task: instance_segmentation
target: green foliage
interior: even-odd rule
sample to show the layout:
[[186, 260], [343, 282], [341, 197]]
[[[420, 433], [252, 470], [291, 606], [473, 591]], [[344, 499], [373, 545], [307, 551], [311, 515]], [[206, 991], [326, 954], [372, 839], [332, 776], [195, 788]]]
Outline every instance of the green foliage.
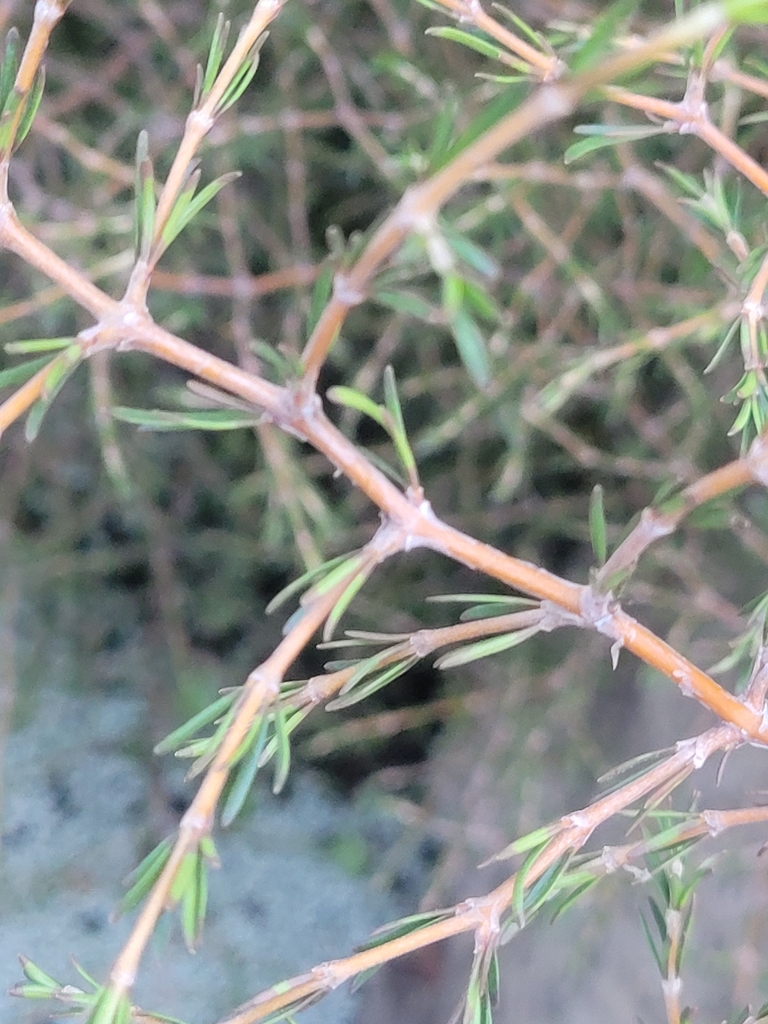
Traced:
[[45, 82], [45, 70], [41, 67], [35, 76], [31, 90], [26, 93], [20, 92], [15, 84], [20, 62], [20, 40], [18, 31], [12, 27], [6, 35], [4, 54], [0, 66], [0, 160], [6, 161], [14, 149], [20, 145], [29, 132], [42, 99]]
[[[227, 827], [244, 811], [267, 764], [274, 793], [284, 788], [319, 705], [379, 743], [378, 727], [404, 693], [420, 721], [473, 715], [470, 688], [485, 689], [485, 666], [423, 694], [414, 668], [462, 669], [492, 655], [505, 675], [515, 665], [506, 759], [544, 743], [563, 780], [603, 765], [591, 727], [604, 705], [604, 670], [585, 657], [559, 672], [556, 625], [594, 625], [619, 647], [614, 600], [653, 608], [660, 632], [711, 658], [714, 643], [732, 645], [711, 672], [741, 672], [740, 687], [757, 689], [765, 648], [766, 504], [730, 490], [688, 509], [689, 484], [739, 455], [768, 425], [765, 185], [752, 126], [765, 116], [735, 73], [760, 44], [734, 26], [765, 21], [765, 2], [733, 0], [641, 16], [630, 0], [587, 10], [580, 22], [530, 27], [513, 11], [423, 0], [430, 20], [424, 40], [398, 5], [290, 5], [274, 29], [260, 92], [251, 89], [267, 34], [256, 29], [232, 65], [229, 22], [219, 13], [210, 40], [186, 40], [189, 12], [168, 4], [159, 40], [151, 6], [113, 5], [110, 39], [132, 39], [130, 60], [86, 104], [76, 89], [100, 56], [49, 40], [52, 108], [71, 112], [13, 158], [10, 181], [25, 235], [4, 209], [0, 238], [14, 254], [6, 269], [5, 354], [23, 359], [0, 366], [5, 415], [27, 395], [25, 439], [32, 442], [49, 414], [52, 428], [22, 457], [30, 475], [7, 519], [17, 538], [9, 561], [48, 595], [64, 580], [82, 596], [83, 563], [94, 595], [123, 578], [145, 579], [130, 598], [157, 611], [152, 653], [177, 681], [181, 704], [198, 710], [154, 748], [191, 761], [190, 779], [216, 765], [221, 790], [202, 821]], [[476, 937], [462, 1011], [462, 1024], [490, 1024], [499, 987], [498, 948], [543, 913], [564, 914], [618, 865], [643, 857], [655, 891], [644, 928], [666, 986], [680, 976], [697, 883], [712, 865], [692, 866], [700, 819], [666, 803], [695, 767], [688, 762], [663, 776], [671, 748], [637, 756], [605, 777], [602, 796], [587, 809], [516, 838], [490, 860], [516, 863]], [[207, 910], [209, 870], [218, 864], [213, 836], [190, 832], [188, 820], [132, 871], [117, 912], [131, 913], [167, 882], [163, 907], [177, 909], [189, 951], [200, 943]], [[92, 1024], [147, 1020], [124, 993], [85, 976], [87, 990], [64, 986], [26, 959], [16, 996], [53, 1000]], [[3, 167], [29, 131], [43, 96], [43, 65], [18, 88], [24, 46], [12, 29], [0, 67], [0, 161]], [[561, 605], [503, 593], [445, 593], [466, 587], [454, 562], [493, 574], [507, 550], [548, 585], [530, 593], [559, 593], [549, 573], [590, 583]], [[631, 520], [643, 506], [717, 526], [728, 542], [686, 528], [602, 577], [615, 532], [635, 540]], [[362, 948], [386, 959], [397, 942], [470, 912], [470, 904], [404, 917], [381, 930]], [[687, 144], [696, 120], [657, 117], [653, 101], [687, 102], [700, 84], [703, 110], [734, 149]], [[165, 330], [151, 339], [195, 356], [176, 365], [204, 376], [181, 396], [175, 371], [132, 354], [151, 315]], [[281, 643], [279, 662], [310, 678], [274, 679], [271, 702], [254, 709], [240, 680]], [[282, 401], [266, 413], [226, 390], [233, 377], [218, 359], [278, 383]], [[291, 982], [274, 986], [275, 1022], [314, 1004], [337, 981], [329, 964], [296, 997]], [[96, 355], [89, 381], [100, 446], [93, 445], [72, 409], [87, 405], [76, 381], [54, 411], [52, 403], [81, 362]], [[586, 837], [606, 806], [633, 822], [625, 848], [590, 846]], [[322, 668], [299, 653], [295, 627], [307, 621], [340, 656]], [[638, 91], [622, 116], [617, 90], [601, 92], [603, 68], [622, 60]], [[302, 347], [325, 343], [317, 395], [306, 384]], [[403, 557], [383, 565], [368, 543], [382, 524]], [[655, 17], [666, 41], [632, 64], [635, 33], [650, 39]], [[270, 633], [260, 611], [277, 611], [296, 596], [299, 607]], [[93, 326], [92, 283], [103, 287], [112, 313]], [[214, 655], [227, 687], [198, 671], [201, 650]], [[107, 629], [100, 607], [82, 618], [96, 634]], [[381, 466], [401, 491], [395, 502], [378, 475]], [[464, 605], [457, 624], [441, 619], [449, 603]], [[70, 310], [70, 298], [89, 312], [86, 330]], [[40, 290], [41, 272], [69, 294]], [[330, 639], [347, 616], [361, 627]], [[22, 443], [2, 425], [17, 463]], [[414, 786], [392, 797], [412, 809]], [[539, 134], [541, 115], [566, 119]], [[215, 165], [203, 186], [199, 159]], [[422, 548], [447, 556], [437, 569]], [[124, 256], [132, 222], [135, 257]], [[733, 621], [751, 597], [746, 623]], [[458, 23], [434, 26], [435, 13]]]

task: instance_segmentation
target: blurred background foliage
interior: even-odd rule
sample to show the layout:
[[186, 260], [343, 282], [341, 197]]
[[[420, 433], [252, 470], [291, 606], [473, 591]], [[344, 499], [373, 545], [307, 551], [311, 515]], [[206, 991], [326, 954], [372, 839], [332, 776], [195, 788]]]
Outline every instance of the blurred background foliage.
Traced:
[[[660, 490], [683, 485], [739, 453], [739, 438], [728, 437], [735, 409], [719, 400], [739, 381], [743, 369], [737, 345], [705, 376], [739, 296], [724, 235], [696, 216], [660, 163], [694, 176], [721, 174], [726, 190], [741, 193], [740, 228], [754, 247], [766, 244], [762, 197], [716, 163], [704, 144], [671, 134], [622, 143], [565, 166], [563, 156], [584, 121], [644, 120], [597, 101], [557, 128], [519, 145], [498, 172], [462, 191], [443, 212], [440, 228], [461, 267], [470, 322], [457, 342], [447, 323], [439, 284], [422, 244], [411, 241], [377, 281], [375, 295], [351, 314], [322, 377], [322, 387], [343, 383], [381, 400], [383, 367], [394, 366], [407, 426], [427, 495], [442, 517], [485, 541], [582, 582], [592, 561], [587, 511], [594, 485], [603, 486], [610, 548]], [[274, 646], [282, 623], [263, 614], [272, 596], [301, 570], [364, 543], [378, 524], [378, 511], [334, 474], [322, 456], [266, 424], [234, 432], [146, 433], [111, 419], [110, 406], [178, 407], [185, 380], [172, 368], [132, 354], [92, 359], [60, 393], [33, 446], [17, 427], [2, 440], [0, 501], [6, 593], [35, 607], [40, 637], [66, 635], [74, 653], [61, 685], [98, 691], [98, 653], [138, 643], [153, 652], [151, 677], [135, 681], [152, 706], [152, 741], [248, 672]], [[200, 157], [204, 182], [235, 168], [241, 172], [163, 257], [149, 299], [157, 321], [202, 347], [278, 379], [303, 345], [328, 265], [338, 265], [408, 185], [439, 165], [453, 144], [528, 83], [502, 84], [488, 79], [500, 69], [482, 55], [423, 31], [446, 20], [408, 0], [295, 0], [273, 25], [254, 84], [210, 133]], [[161, 179], [182, 133], [196, 74], [220, 10], [237, 25], [249, 9], [247, 2], [75, 0], [53, 37], [42, 111], [12, 165], [12, 198], [38, 237], [117, 296], [131, 266], [133, 161], [138, 133], [144, 128]], [[346, 791], [374, 774], [389, 794], [417, 800], [424, 794], [423, 764], [437, 732], [495, 706], [499, 683], [515, 680], [514, 724], [488, 755], [508, 764], [510, 747], [526, 738], [530, 771], [539, 758], [590, 779], [608, 764], [635, 692], [630, 679], [611, 677], [603, 644], [565, 635], [544, 639], [486, 669], [441, 674], [420, 666], [371, 700], [335, 718], [310, 717], [297, 754], [321, 764]], [[756, 594], [768, 560], [768, 498], [757, 489], [709, 507], [648, 555], [625, 593], [625, 605], [707, 668], [745, 628], [741, 607]], [[436, 555], [421, 552], [385, 565], [355, 602], [345, 624], [397, 632], [448, 621], [444, 606], [424, 603], [430, 595], [489, 587]], [[14, 257], [1, 254], [2, 341], [72, 335], [89, 324], [80, 310]], [[577, 1], [515, 9], [539, 28], [556, 16], [555, 32], [567, 45], [602, 7]], [[375, 456], [395, 464], [385, 433], [352, 409], [332, 412], [344, 431]], [[710, 99], [715, 116], [729, 125], [761, 109], [761, 100], [714, 83]], [[637, 86], [681, 96], [684, 71], [671, 64]], [[726, 53], [742, 63], [766, 41], [758, 30], [737, 33]], [[763, 123], [739, 127], [739, 143], [759, 161], [767, 152]], [[0, 27], [27, 27], [31, 4], [0, 2]], [[20, 660], [20, 679], [30, 687], [48, 647], [42, 642]], [[318, 672], [328, 655], [308, 650], [295, 676]], [[648, 2], [634, 15], [636, 29], [668, 9]], [[556, 797], [561, 812], [571, 795], [566, 784]]]

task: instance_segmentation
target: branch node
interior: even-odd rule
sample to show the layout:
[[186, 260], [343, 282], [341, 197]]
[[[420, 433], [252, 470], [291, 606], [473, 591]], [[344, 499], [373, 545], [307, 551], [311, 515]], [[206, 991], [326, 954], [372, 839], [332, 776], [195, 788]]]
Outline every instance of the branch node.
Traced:
[[720, 811], [707, 809], [702, 812], [701, 816], [709, 832], [710, 837], [715, 837], [725, 830], [725, 826]]
[[[583, 588], [580, 598], [580, 616], [582, 625], [593, 628], [600, 633], [617, 642], [620, 647], [623, 643], [623, 636], [617, 626], [615, 619], [615, 613], [621, 609], [619, 603], [611, 592], [603, 593], [598, 592], [591, 585]], [[615, 656], [612, 649], [612, 659], [618, 658], [618, 649]]]
[[691, 675], [683, 669], [676, 669], [672, 671], [671, 676], [676, 683], [681, 693], [687, 697], [691, 697], [695, 695], [695, 691]]
[[677, 752], [683, 754], [692, 765], [694, 769], [699, 770], [707, 760], [711, 751], [710, 744], [707, 742], [710, 737], [709, 733], [683, 740], [678, 741], [675, 746]]
[[540, 630], [544, 632], [551, 632], [564, 626], [575, 626], [583, 628], [585, 623], [581, 615], [570, 612], [551, 601], [542, 599], [540, 607], [542, 615], [540, 625]]
[[334, 298], [347, 308], [350, 308], [361, 304], [365, 301], [366, 297], [364, 292], [350, 284], [350, 277], [344, 274], [337, 273], [334, 278], [333, 283], [333, 292]]

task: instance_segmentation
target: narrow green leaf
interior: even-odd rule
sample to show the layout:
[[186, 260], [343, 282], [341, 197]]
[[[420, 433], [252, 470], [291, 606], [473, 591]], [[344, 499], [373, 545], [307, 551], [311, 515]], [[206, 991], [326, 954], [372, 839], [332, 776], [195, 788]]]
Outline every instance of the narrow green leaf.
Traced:
[[[564, 854], [543, 873], [528, 890], [525, 897], [525, 911], [526, 919], [530, 919], [550, 898], [560, 887], [568, 865], [572, 858], [572, 852], [570, 851]], [[579, 878], [583, 877], [584, 872], [580, 872]]]
[[[525, 81], [530, 81], [531, 76], [526, 66], [522, 62], [514, 61], [512, 63], [521, 68], [521, 73], [514, 75], [494, 75], [482, 72], [477, 73], [475, 77], [499, 85], [505, 86], [519, 83]], [[509, 61], [505, 62], [509, 65]]]
[[202, 855], [207, 863], [212, 867], [219, 868], [221, 864], [215, 844], [211, 835], [203, 835], [200, 840], [199, 847]]
[[34, 339], [23, 341], [7, 343], [3, 346], [5, 351], [9, 354], [26, 354], [34, 352], [49, 352], [67, 348], [75, 342], [75, 337], [61, 337], [59, 338], [52, 338]]
[[[202, 748], [200, 754], [190, 767], [187, 773], [187, 779], [194, 778], [209, 765], [215, 756], [234, 717], [235, 711], [235, 704], [223, 716], [211, 737], [200, 741]], [[194, 756], [183, 749], [176, 750], [175, 756], [179, 758], [183, 757]]]
[[487, 279], [494, 280], [498, 278], [501, 272], [500, 264], [480, 246], [450, 225], [441, 223], [441, 228], [448, 244], [459, 259], [478, 274]]
[[160, 842], [140, 863], [130, 874], [125, 881], [129, 888], [119, 902], [114, 912], [115, 917], [120, 917], [138, 906], [152, 888], [162, 872], [167, 862], [173, 847], [173, 840], [169, 837]]
[[13, 88], [7, 99], [0, 118], [0, 157], [6, 162], [13, 148], [14, 138], [13, 134], [14, 128], [14, 119], [19, 106], [22, 101], [22, 97], [17, 92]]
[[529, 88], [526, 82], [518, 85], [512, 85], [502, 91], [498, 98], [487, 104], [471, 120], [469, 126], [456, 140], [445, 155], [442, 166], [451, 160], [518, 106], [528, 94]]
[[330, 297], [336, 270], [333, 260], [327, 259], [321, 271], [316, 280], [312, 293], [306, 327], [307, 337], [311, 335]]
[[158, 755], [172, 752], [177, 749], [202, 728], [212, 723], [225, 711], [230, 707], [238, 695], [237, 691], [233, 691], [222, 696], [202, 710], [169, 734], [153, 748], [153, 752]]
[[470, 281], [465, 281], [465, 306], [487, 321], [493, 324], [497, 324], [501, 313], [496, 304], [485, 289]]
[[441, 669], [454, 668], [515, 647], [523, 643], [540, 631], [540, 625], [535, 625], [514, 632], [492, 637], [466, 645], [435, 660], [435, 667]]
[[723, 8], [725, 16], [729, 21], [744, 24], [768, 24], [768, 6], [764, 0], [723, 0]]
[[[285, 705], [285, 730], [288, 737], [297, 729], [312, 710], [312, 704], [294, 710], [289, 706]], [[259, 768], [263, 767], [276, 755], [278, 748], [278, 741], [276, 733], [266, 744], [259, 760]]]
[[174, 756], [179, 759], [186, 758], [197, 757], [211, 750], [213, 737], [204, 737], [192, 741], [174, 752]]
[[683, 911], [679, 942], [675, 959], [675, 971], [679, 975], [681, 971], [683, 959], [687, 946], [687, 941], [690, 934], [690, 926], [692, 918], [693, 908], [693, 900], [690, 900], [685, 906]]
[[417, 656], [413, 656], [388, 667], [380, 673], [376, 674], [365, 682], [355, 687], [345, 694], [328, 703], [326, 707], [330, 711], [349, 707], [366, 699], [409, 670], [421, 659]]
[[226, 828], [234, 821], [242, 808], [251, 789], [260, 765], [259, 764], [268, 734], [269, 716], [263, 715], [258, 723], [258, 732], [244, 758], [237, 766], [233, 780], [222, 810], [220, 819], [222, 827]]
[[379, 290], [372, 296], [373, 300], [393, 310], [398, 313], [412, 316], [424, 322], [434, 322], [436, 312], [435, 307], [420, 296], [408, 291], [402, 290], [395, 291], [387, 290]]
[[461, 309], [450, 320], [450, 326], [460, 357], [465, 368], [478, 388], [484, 389], [492, 382], [492, 368], [484, 337], [472, 316], [465, 309]]
[[[340, 692], [341, 696], [348, 693], [362, 680], [380, 669], [385, 663], [388, 657], [407, 652], [410, 647], [406, 644], [389, 647], [361, 660], [352, 659], [344, 665], [337, 662], [337, 668], [347, 668], [356, 665], [356, 671], [347, 679]], [[326, 666], [326, 670], [336, 670], [330, 668], [330, 662]]]
[[137, 258], [147, 259], [153, 242], [155, 210], [154, 171], [149, 152], [148, 132], [142, 128], [137, 139], [135, 166], [135, 213], [134, 224], [135, 252]]
[[379, 964], [361, 971], [350, 981], [349, 992], [353, 995], [380, 970], [383, 965]]
[[[311, 1007], [321, 1000], [328, 991], [322, 987], [308, 995], [295, 1000], [273, 1014], [261, 1018], [259, 1024], [277, 1024], [282, 1021], [287, 1020], [289, 1024], [297, 1024], [293, 1016]], [[273, 986], [276, 991], [280, 990], [279, 986]]]
[[611, 769], [598, 778], [599, 785], [607, 787], [601, 792], [606, 795], [619, 786], [622, 786], [640, 776], [654, 763], [659, 762], [674, 753], [675, 748], [671, 747], [641, 754]]
[[286, 713], [284, 708], [278, 708], [274, 713], [273, 718], [275, 729], [275, 736], [277, 743], [275, 770], [272, 789], [275, 794], [280, 793], [289, 775], [291, 755], [289, 732], [286, 726]]
[[400, 400], [398, 395], [394, 371], [391, 365], [386, 365], [384, 372], [384, 381], [385, 403], [386, 407], [390, 414], [396, 430], [405, 436], [405, 427]]
[[39, 370], [52, 360], [48, 357], [38, 357], [40, 358], [26, 361], [0, 371], [0, 388], [10, 387], [20, 385], [33, 376]]
[[479, 956], [476, 954], [466, 991], [462, 1024], [483, 1024], [482, 1017], [482, 986], [479, 974]]
[[195, 106], [199, 105], [199, 100], [204, 100], [210, 91], [218, 74], [222, 61], [230, 29], [230, 22], [225, 19], [223, 13], [220, 11], [209, 50], [205, 71], [203, 76], [199, 99]]
[[416, 463], [408, 438], [396, 385], [394, 371], [391, 366], [386, 366], [384, 373], [385, 402], [390, 418], [390, 432], [399, 458], [410, 480], [414, 480], [417, 476]]
[[304, 605], [311, 604], [316, 598], [328, 593], [348, 577], [356, 576], [363, 563], [363, 557], [359, 552], [342, 558], [341, 563], [321, 577], [303, 596], [300, 602]]
[[184, 198], [180, 197], [182, 204], [176, 215], [171, 214], [162, 234], [163, 248], [167, 248], [173, 241], [198, 215], [223, 187], [242, 176], [240, 171], [233, 171], [222, 175], [204, 187], [197, 196], [187, 198], [188, 193], [182, 193]]
[[80, 976], [96, 991], [99, 987], [98, 982], [90, 975], [74, 957], [71, 957], [72, 964]]
[[501, 47], [475, 34], [451, 27], [431, 27], [426, 30], [425, 35], [445, 39], [467, 47], [489, 58], [498, 60], [503, 58], [507, 51]]
[[31, 1000], [50, 1000], [52, 997], [51, 989], [47, 986], [33, 983], [18, 983], [9, 990], [7, 994], [13, 996]]
[[218, 117], [238, 101], [251, 82], [259, 66], [260, 51], [268, 36], [268, 32], [264, 32], [254, 44], [245, 60], [235, 74], [216, 109], [214, 116]]
[[715, 354], [703, 371], [704, 375], [712, 372], [720, 362], [727, 349], [736, 335], [741, 321], [738, 319], [731, 324]]
[[604, 506], [603, 487], [598, 483], [592, 490], [589, 507], [589, 526], [590, 536], [593, 552], [598, 565], [602, 566], [605, 562], [607, 553], [607, 529]]
[[162, 234], [163, 245], [165, 248], [178, 233], [180, 229], [179, 225], [185, 216], [193, 199], [201, 177], [201, 172], [196, 161], [188, 167], [184, 183], [180, 189], [176, 199], [166, 221]]
[[0, 68], [0, 111], [3, 111], [14, 84], [18, 68], [18, 61], [20, 45], [20, 39], [19, 32], [15, 27], [11, 27], [6, 35], [2, 64]]
[[587, 138], [573, 144], [566, 149], [563, 159], [566, 165], [570, 164], [584, 156], [599, 149], [615, 146], [623, 142], [634, 142], [668, 132], [664, 127], [653, 127], [643, 126], [635, 128], [615, 128], [611, 126], [585, 125], [576, 127], [575, 131], [584, 130], [588, 128], [596, 129], [601, 128], [606, 129], [600, 132], [596, 131]]
[[744, 430], [751, 420], [752, 412], [749, 403], [744, 403], [732, 425], [727, 432], [727, 436], [732, 436]]
[[548, 52], [550, 48], [545, 38], [537, 31], [530, 26], [519, 16], [514, 11], [499, 3], [492, 3], [492, 7], [499, 12], [510, 21], [520, 33], [528, 38], [532, 45], [538, 48], [543, 52]]
[[[245, 738], [241, 741], [240, 745], [232, 756], [229, 762], [229, 766], [230, 770], [234, 769], [243, 759], [247, 755], [253, 744], [256, 740], [265, 720], [265, 716], [261, 715], [257, 715], [253, 720]], [[269, 721], [269, 717], [267, 714], [266, 718], [267, 724]]]
[[45, 415], [54, 399], [66, 381], [75, 370], [82, 358], [82, 351], [80, 345], [71, 345], [63, 352], [52, 360], [42, 388], [41, 397], [31, 408], [25, 424], [25, 439], [31, 443], [36, 438]]
[[332, 386], [326, 393], [327, 398], [335, 404], [354, 409], [362, 413], [381, 425], [383, 429], [388, 430], [388, 423], [385, 410], [364, 394], [346, 386]]
[[42, 99], [45, 83], [45, 67], [40, 67], [35, 77], [32, 89], [24, 104], [24, 109], [18, 127], [14, 144], [14, 148], [20, 146], [31, 128]]
[[82, 347], [77, 344], [71, 344], [51, 362], [50, 370], [46, 376], [42, 391], [42, 399], [49, 404], [53, 401], [63, 385], [80, 362], [82, 358]]
[[198, 946], [201, 938], [207, 907], [208, 889], [207, 862], [199, 848], [194, 857], [194, 869], [190, 883], [184, 893], [181, 909], [182, 930], [186, 947], [190, 953], [194, 953]]
[[194, 884], [196, 868], [196, 863], [198, 855], [197, 849], [186, 853], [177, 872], [172, 884], [170, 891], [170, 899], [173, 905], [178, 903], [182, 900], [190, 886]]
[[648, 901], [662, 942], [666, 942], [668, 937], [667, 932], [665, 917], [664, 913], [657, 903], [655, 899], [649, 897]]
[[19, 958], [24, 975], [27, 979], [35, 984], [42, 986], [46, 986], [51, 990], [59, 988], [59, 983], [40, 968], [24, 955], [20, 955]]
[[481, 867], [500, 861], [506, 860], [518, 854], [526, 853], [535, 848], [541, 848], [563, 829], [561, 822], [556, 822], [536, 829], [514, 841], [498, 853], [494, 855], [482, 864]]
[[449, 322], [454, 319], [462, 309], [464, 298], [464, 280], [460, 275], [454, 272], [450, 272], [443, 275], [442, 284], [442, 303], [445, 316]]
[[[459, 621], [463, 622], [481, 620], [485, 618], [490, 618], [497, 617], [501, 615], [509, 614], [510, 608], [508, 604], [502, 603], [490, 604], [480, 605], [466, 609], [459, 615]], [[528, 607], [532, 608], [537, 606], [539, 602], [533, 601], [526, 601], [524, 607]]]
[[447, 920], [455, 915], [455, 908], [423, 912], [408, 916], [382, 926], [372, 932], [370, 938], [356, 948], [356, 952], [360, 952], [378, 947], [434, 924]]
[[521, 597], [492, 594], [458, 593], [456, 594], [434, 595], [426, 597], [428, 602], [437, 603], [442, 603], [501, 604], [515, 608], [532, 606], [538, 604], [537, 600]]
[[266, 608], [266, 613], [270, 614], [286, 602], [295, 594], [309, 587], [314, 581], [330, 572], [350, 558], [349, 554], [342, 554], [324, 563], [320, 566], [309, 570], [281, 590], [269, 603]]
[[640, 914], [643, 931], [657, 967], [662, 977], [666, 977], [666, 965], [663, 960], [662, 954], [662, 950], [658, 947], [649, 925], [644, 914]]
[[459, 104], [456, 96], [451, 92], [443, 96], [432, 127], [432, 138], [427, 155], [427, 160], [429, 168], [434, 171], [440, 166], [454, 137], [459, 111]]
[[25, 438], [28, 443], [32, 443], [37, 437], [45, 415], [48, 409], [48, 403], [38, 400], [32, 406], [27, 416], [25, 424]]
[[340, 620], [357, 594], [367, 582], [368, 572], [361, 572], [351, 580], [340, 596], [326, 620], [323, 629], [323, 638], [326, 642], [331, 638]]
[[588, 891], [598, 882], [598, 876], [594, 876], [578, 885], [560, 901], [558, 902], [551, 919], [551, 924], [583, 895]]
[[[86, 1024], [126, 1024], [130, 1019], [130, 1004], [127, 997], [108, 987], [101, 990], [87, 1019]], [[125, 1013], [127, 1007], [127, 1019]]]
[[595, 66], [615, 47], [617, 38], [621, 35], [621, 24], [634, 14], [637, 8], [636, 0], [618, 0], [597, 16], [593, 23], [589, 37], [569, 59], [569, 67], [573, 74]]
[[531, 868], [546, 847], [546, 843], [539, 847], [535, 847], [531, 849], [515, 876], [511, 906], [515, 918], [520, 928], [525, 927], [525, 906], [527, 877]]
[[205, 430], [227, 431], [253, 427], [259, 423], [259, 414], [250, 414], [227, 409], [176, 411], [153, 409], [141, 409], [117, 406], [111, 411], [115, 419], [139, 426], [142, 430], [161, 431]]
[[495, 948], [491, 954], [488, 965], [487, 973], [486, 988], [488, 996], [494, 1006], [499, 998], [499, 990], [500, 976], [498, 958], [498, 953]]

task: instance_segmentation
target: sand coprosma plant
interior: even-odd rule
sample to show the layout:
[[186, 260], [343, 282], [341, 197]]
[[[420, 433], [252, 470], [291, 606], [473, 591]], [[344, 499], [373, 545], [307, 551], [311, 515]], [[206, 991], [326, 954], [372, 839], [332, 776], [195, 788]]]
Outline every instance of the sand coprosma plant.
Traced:
[[[80, 367], [88, 367], [103, 465], [121, 502], [134, 500], [124, 451], [129, 423], [148, 431], [249, 432], [260, 440], [288, 534], [306, 570], [273, 601], [274, 609], [302, 594], [271, 654], [160, 743], [156, 751], [190, 759], [199, 785], [177, 828], [137, 866], [119, 911], [136, 914], [132, 930], [107, 977], [64, 985], [27, 958], [15, 996], [52, 1000], [92, 1024], [168, 1019], [133, 1006], [132, 990], [159, 919], [177, 912], [188, 948], [198, 944], [206, 914], [208, 871], [218, 864], [215, 833], [238, 817], [259, 771], [271, 763], [278, 791], [290, 771], [293, 734], [318, 707], [335, 711], [365, 701], [438, 651], [437, 668], [459, 667], [573, 626], [606, 637], [614, 664], [624, 647], [713, 714], [710, 729], [631, 763], [597, 799], [513, 841], [493, 859], [514, 864], [505, 880], [484, 896], [404, 918], [379, 930], [364, 947], [254, 996], [226, 1018], [226, 1024], [282, 1019], [398, 957], [464, 932], [475, 935], [463, 1009], [465, 1024], [490, 1022], [498, 983], [498, 949], [544, 910], [563, 911], [610, 872], [642, 864], [659, 887], [646, 928], [662, 977], [667, 1020], [689, 1020], [678, 982], [692, 893], [701, 873], [687, 862], [700, 839], [768, 818], [766, 807], [673, 811], [666, 804], [677, 787], [716, 754], [768, 742], [765, 618], [768, 596], [758, 592], [742, 633], [708, 673], [624, 609], [637, 566], [651, 548], [707, 509], [728, 509], [733, 494], [768, 486], [768, 241], [764, 227], [768, 173], [750, 150], [768, 91], [765, 59], [739, 62], [768, 21], [764, 0], [724, 0], [678, 7], [656, 22], [621, 1], [590, 19], [533, 29], [513, 10], [472, 0], [426, 0], [432, 36], [461, 76], [467, 53], [480, 77], [464, 103], [417, 66], [407, 25], [422, 8], [373, 3], [393, 43], [378, 70], [432, 103], [433, 117], [378, 119], [370, 101], [379, 89], [356, 64], [346, 71], [320, 21], [294, 37], [290, 0], [258, 0], [231, 45], [224, 16], [207, 29], [208, 53], [195, 72], [178, 38], [179, 64], [189, 81], [188, 114], [161, 176], [151, 127], [136, 133], [134, 169], [68, 131], [46, 112], [45, 63], [51, 37], [80, 6], [67, 0], [38, 0], [26, 37], [8, 31], [0, 76], [0, 245], [54, 288], [38, 294], [37, 313], [64, 295], [88, 322], [64, 336], [23, 338], [5, 346], [12, 359], [0, 372], [0, 436], [10, 445], [22, 419], [27, 442], [37, 439], [54, 401]], [[611, 484], [597, 485], [574, 530], [590, 538], [594, 564], [583, 584], [486, 543], [446, 520], [460, 512], [444, 503], [465, 486], [461, 448], [485, 422], [468, 462], [484, 465], [488, 491], [498, 503], [519, 497], [537, 435], [546, 437], [584, 468], [665, 487], [626, 531], [611, 523]], [[258, 87], [260, 58], [269, 61], [268, 28], [278, 46], [311, 52], [321, 64], [333, 98], [331, 121], [315, 110], [270, 113], [286, 136], [286, 245], [255, 218], [277, 255], [301, 257], [256, 276], [238, 247], [235, 166], [207, 180], [204, 145], [220, 146], [238, 107]], [[76, 163], [112, 182], [118, 197], [132, 184], [133, 249], [99, 274], [127, 274], [119, 291], [102, 286], [15, 197], [14, 171], [38, 128]], [[342, 616], [375, 587], [380, 567], [398, 554], [416, 560], [424, 548], [496, 582], [496, 592], [442, 596], [467, 608], [455, 623], [386, 633], [357, 630], [333, 641]], [[315, 263], [310, 213], [305, 134], [339, 125], [356, 153], [376, 169], [379, 209], [348, 235], [330, 229], [327, 254]], [[627, 397], [649, 360], [661, 355], [691, 404], [663, 421], [661, 459], [609, 453], [580, 436], [564, 413], [575, 396], [599, 393], [603, 414], [615, 424], [622, 402], [643, 443], [655, 443]], [[175, 368], [188, 376], [188, 388], [165, 388], [163, 409], [114, 401], [121, 356], [129, 352]], [[215, 207], [227, 240], [231, 281], [164, 268]], [[575, 244], [593, 208], [606, 195], [626, 214], [625, 290], [611, 288], [613, 254]], [[191, 290], [209, 288], [233, 302], [226, 346], [213, 339], [216, 323], [194, 324], [188, 341], [167, 298], [185, 277]], [[345, 551], [325, 528], [323, 501], [309, 470], [317, 454], [348, 484]], [[657, 241], [631, 211], [634, 200], [647, 202], [672, 229], [681, 251], [678, 282], [670, 281]], [[247, 301], [274, 288], [292, 292], [280, 332], [252, 337]], [[308, 679], [290, 679], [290, 670], [317, 635], [348, 654]], [[545, 296], [558, 275], [568, 282], [561, 306], [542, 317], [517, 311], [512, 295]], [[625, 845], [592, 847], [590, 839], [603, 824], [627, 812], [640, 829]], [[690, 135], [702, 145], [703, 167], [677, 162], [673, 142]], [[138, 4], [155, 28], [176, 38], [154, 5]], [[703, 366], [679, 353], [702, 343], [713, 348]], [[736, 667], [744, 670], [734, 691], [714, 677]], [[738, 407], [732, 423], [720, 424], [720, 398]], [[542, 194], [564, 218], [554, 231]], [[156, 289], [167, 299], [151, 312]], [[740, 1019], [763, 1020], [767, 1007]]]

